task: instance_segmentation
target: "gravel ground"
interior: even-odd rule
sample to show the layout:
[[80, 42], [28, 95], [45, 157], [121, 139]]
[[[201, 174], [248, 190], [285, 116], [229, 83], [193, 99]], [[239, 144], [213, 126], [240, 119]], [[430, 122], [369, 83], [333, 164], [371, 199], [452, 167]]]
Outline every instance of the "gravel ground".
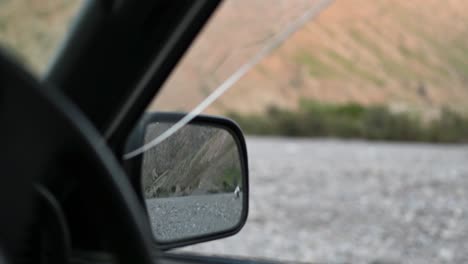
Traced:
[[152, 224], [154, 236], [161, 241], [167, 241], [174, 240], [190, 236], [217, 232], [231, 228], [237, 225], [241, 217], [242, 201], [242, 197], [238, 198], [233, 193], [217, 194], [191, 196], [183, 197], [163, 198], [147, 199], [147, 206]]
[[247, 142], [250, 158], [250, 210], [248, 222], [241, 232], [233, 237], [188, 247], [182, 250], [215, 255], [233, 255], [289, 261], [315, 262], [380, 263], [468, 263], [468, 145], [448, 145], [373, 143], [362, 141], [319, 140], [268, 138], [248, 138]]

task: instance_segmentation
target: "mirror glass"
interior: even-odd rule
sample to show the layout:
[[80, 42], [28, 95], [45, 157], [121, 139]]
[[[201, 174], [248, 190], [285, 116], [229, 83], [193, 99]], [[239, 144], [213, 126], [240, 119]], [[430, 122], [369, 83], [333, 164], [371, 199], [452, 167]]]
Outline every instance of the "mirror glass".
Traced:
[[[189, 124], [155, 147], [149, 150], [143, 155], [142, 174], [143, 189], [154, 235], [157, 241], [166, 242], [184, 239], [229, 230], [237, 226], [242, 219], [243, 193], [242, 166], [238, 144], [230, 132], [222, 128], [197, 124]], [[145, 143], [151, 141], [170, 127], [173, 123], [159, 122], [147, 125], [145, 133]]]

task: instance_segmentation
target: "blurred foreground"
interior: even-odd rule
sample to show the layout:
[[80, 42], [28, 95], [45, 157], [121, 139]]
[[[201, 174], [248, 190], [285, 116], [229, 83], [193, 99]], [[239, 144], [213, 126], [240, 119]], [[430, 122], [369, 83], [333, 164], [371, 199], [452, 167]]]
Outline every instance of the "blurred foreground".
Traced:
[[234, 237], [194, 246], [183, 250], [194, 250], [216, 255], [234, 255], [307, 262], [395, 263], [468, 263], [468, 169], [466, 165], [468, 158], [468, 149], [466, 145], [397, 144], [355, 141], [266, 138], [249, 138], [247, 142], [250, 156], [251, 202], [248, 222], [242, 231]]

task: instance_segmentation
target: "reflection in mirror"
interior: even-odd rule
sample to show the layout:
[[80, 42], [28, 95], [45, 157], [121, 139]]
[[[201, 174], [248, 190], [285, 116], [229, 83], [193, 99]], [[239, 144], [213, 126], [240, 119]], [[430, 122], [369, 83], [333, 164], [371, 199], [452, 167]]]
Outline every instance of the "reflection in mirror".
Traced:
[[[232, 135], [222, 128], [189, 124], [155, 147], [149, 150], [143, 155], [142, 174], [142, 183], [148, 211], [156, 240], [166, 242], [204, 235], [228, 230], [237, 226], [242, 218], [243, 192], [241, 163], [238, 146]], [[151, 141], [170, 127], [173, 123], [158, 122], [147, 126], [145, 134], [145, 143]]]

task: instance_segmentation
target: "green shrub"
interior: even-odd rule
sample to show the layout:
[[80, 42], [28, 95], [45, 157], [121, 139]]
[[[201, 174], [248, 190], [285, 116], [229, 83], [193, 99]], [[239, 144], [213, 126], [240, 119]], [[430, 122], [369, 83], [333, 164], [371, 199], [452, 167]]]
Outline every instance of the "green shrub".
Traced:
[[442, 113], [439, 119], [435, 120], [429, 125], [428, 134], [428, 140], [435, 142], [468, 142], [468, 119], [448, 109], [443, 109]]
[[229, 113], [228, 116], [237, 121], [248, 134], [265, 135], [275, 135], [297, 137], [328, 137], [351, 138], [362, 138], [372, 140], [411, 141], [438, 142], [468, 142], [468, 119], [461, 115], [447, 109], [443, 110], [439, 118], [426, 125], [418, 114], [406, 112], [400, 113], [393, 113], [385, 106], [375, 106], [365, 107], [356, 103], [336, 104], [323, 103], [303, 100], [299, 104], [298, 110], [294, 111], [284, 109], [274, 106], [269, 107], [264, 115], [243, 115], [236, 113]]

